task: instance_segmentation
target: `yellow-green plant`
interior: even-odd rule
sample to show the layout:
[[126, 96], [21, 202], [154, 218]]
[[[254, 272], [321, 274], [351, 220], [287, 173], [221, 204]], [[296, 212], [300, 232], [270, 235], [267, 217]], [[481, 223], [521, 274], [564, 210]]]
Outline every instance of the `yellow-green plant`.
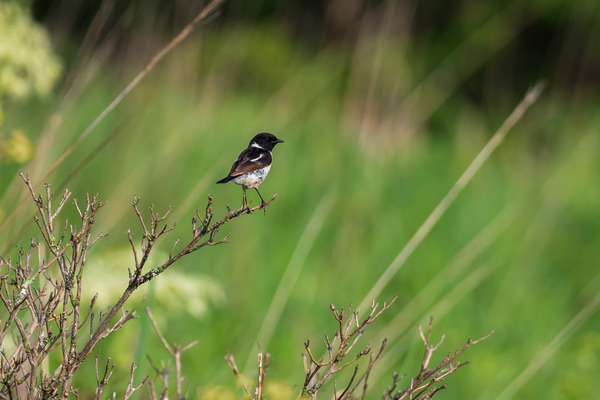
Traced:
[[[42, 96], [48, 94], [54, 85], [61, 72], [61, 64], [52, 49], [48, 34], [44, 28], [34, 22], [28, 13], [15, 2], [3, 1], [0, 5], [0, 106], [5, 98], [22, 99], [34, 94]], [[33, 145], [23, 129], [14, 129], [8, 134], [0, 130], [0, 161], [7, 163], [16, 163], [21, 164], [26, 162], [33, 156]], [[0, 107], [0, 126], [3, 121], [2, 111]]]
[[27, 162], [33, 154], [33, 145], [30, 140], [26, 135], [24, 130], [20, 129], [13, 129], [11, 132], [9, 137], [5, 138], [1, 130], [0, 133], [0, 159], [7, 163], [17, 163], [21, 164]]
[[48, 94], [59, 76], [61, 71], [61, 64], [52, 49], [48, 34], [45, 29], [34, 22], [28, 13], [15, 3], [2, 1], [0, 5], [0, 98], [8, 96], [19, 99], [23, 98], [33, 93], [40, 95]]

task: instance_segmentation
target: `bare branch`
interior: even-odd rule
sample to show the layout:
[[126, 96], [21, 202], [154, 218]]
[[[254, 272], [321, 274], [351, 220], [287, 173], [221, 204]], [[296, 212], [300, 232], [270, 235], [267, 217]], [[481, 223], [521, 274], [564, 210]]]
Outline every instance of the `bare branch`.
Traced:
[[250, 398], [254, 398], [251, 392], [249, 387], [243, 378], [235, 361], [234, 356], [230, 353], [228, 352], [224, 357], [227, 364], [234, 374], [235, 376], [239, 378], [246, 393]]
[[131, 396], [145, 384], [149, 377], [147, 375], [138, 386], [134, 386], [134, 373], [137, 368], [137, 367], [134, 362], [131, 367], [130, 374], [130, 379], [127, 386], [124, 396], [125, 400], [129, 399]]
[[164, 346], [168, 351], [170, 355], [174, 357], [175, 353], [162, 334], [155, 320], [151, 311], [148, 307], [146, 307], [146, 311], [152, 325], [157, 335], [163, 344]]
[[[397, 297], [394, 297], [390, 304], [384, 303], [383, 308], [378, 311], [379, 304], [372, 300], [370, 313], [362, 321], [358, 321], [358, 312], [352, 308], [337, 310], [334, 305], [329, 306], [338, 327], [332, 343], [326, 335], [326, 351], [329, 356], [327, 360], [317, 360], [312, 353], [309, 339], [305, 343], [305, 348], [309, 358], [304, 357], [305, 367], [305, 379], [301, 395], [314, 398], [321, 387], [339, 371], [357, 362], [362, 357], [370, 353], [371, 348], [367, 345], [353, 357], [346, 359], [358, 343], [367, 326], [372, 323], [386, 310], [393, 304]], [[349, 398], [364, 380], [365, 390], [370, 371], [381, 355], [388, 339], [384, 339], [379, 352], [375, 357], [371, 356], [369, 364], [354, 386], [351, 386], [359, 371], [357, 363], [353, 376], [343, 392], [338, 398]], [[323, 368], [327, 369], [317, 379], [317, 374]]]
[[98, 363], [100, 352], [101, 351], [97, 350], [95, 358], [95, 365], [97, 386], [95, 394], [95, 399], [100, 400], [103, 389], [110, 379], [112, 375], [115, 365], [110, 365], [111, 358], [108, 356], [107, 360], [102, 378], [99, 377], [99, 367]]
[[453, 373], [460, 367], [468, 364], [468, 361], [464, 362], [454, 362], [458, 357], [468, 349], [471, 345], [476, 344], [490, 337], [494, 333], [492, 332], [476, 341], [469, 339], [461, 349], [447, 355], [444, 358], [436, 367], [429, 369], [429, 365], [433, 354], [442, 344], [445, 336], [443, 334], [440, 341], [435, 345], [431, 345], [431, 335], [433, 319], [430, 317], [427, 334], [425, 335], [420, 324], [418, 327], [420, 336], [425, 346], [425, 350], [421, 365], [421, 369], [415, 378], [410, 380], [410, 385], [405, 389], [401, 391], [396, 391], [398, 383], [398, 374], [394, 372], [393, 383], [384, 394], [384, 400], [392, 400], [409, 399], [413, 400], [426, 399], [431, 399], [438, 391], [446, 388], [445, 384], [438, 386], [434, 386], [441, 382], [448, 376]]

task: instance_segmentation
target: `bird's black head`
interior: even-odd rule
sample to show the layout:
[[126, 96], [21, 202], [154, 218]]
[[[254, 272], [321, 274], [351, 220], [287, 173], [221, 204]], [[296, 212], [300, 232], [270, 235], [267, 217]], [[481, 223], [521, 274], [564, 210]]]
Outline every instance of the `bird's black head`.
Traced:
[[274, 135], [266, 132], [263, 132], [258, 134], [251, 140], [249, 145], [251, 146], [255, 145], [265, 150], [270, 151], [274, 148], [276, 144], [285, 142], [283, 140], [279, 139]]

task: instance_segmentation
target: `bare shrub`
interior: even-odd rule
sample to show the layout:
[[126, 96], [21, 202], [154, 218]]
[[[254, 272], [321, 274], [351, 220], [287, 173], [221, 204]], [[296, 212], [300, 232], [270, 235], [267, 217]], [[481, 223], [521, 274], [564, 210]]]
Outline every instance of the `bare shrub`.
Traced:
[[[303, 356], [305, 378], [299, 398], [315, 399], [327, 382], [333, 380], [333, 396], [324, 396], [338, 400], [355, 398], [359, 391], [361, 400], [366, 398], [370, 373], [384, 351], [387, 344], [387, 338], [382, 341], [377, 352], [373, 353], [370, 345], [358, 346], [359, 340], [369, 326], [397, 300], [395, 296], [389, 304], [384, 303], [382, 308], [378, 310], [379, 304], [372, 300], [369, 314], [360, 321], [358, 311], [351, 308], [338, 310], [332, 304], [330, 307], [337, 325], [333, 340], [325, 334], [325, 357], [315, 358], [308, 339], [304, 344], [306, 352]], [[433, 319], [431, 317], [426, 336], [419, 324], [418, 329], [425, 348], [420, 370], [417, 376], [411, 380], [407, 387], [402, 390], [399, 386], [401, 378], [397, 372], [393, 373], [393, 384], [383, 392], [382, 400], [399, 400], [403, 399], [420, 400], [430, 399], [439, 391], [446, 388], [446, 384], [440, 384], [447, 377], [469, 361], [456, 361], [470, 346], [486, 339], [491, 336], [493, 332], [477, 340], [469, 339], [462, 348], [447, 354], [435, 367], [430, 368], [432, 356], [444, 341], [444, 335], [436, 345], [431, 345], [431, 335]], [[253, 391], [248, 383], [250, 381], [242, 375], [237, 366], [233, 355], [227, 354], [225, 358], [229, 367], [240, 380], [248, 397], [254, 400], [261, 400], [265, 383], [266, 369], [270, 355], [261, 351], [258, 355], [258, 380]], [[353, 368], [352, 375], [339, 391], [336, 380], [340, 378], [339, 372], [348, 368]], [[362, 370], [359, 362], [365, 355], [369, 355], [366, 365]]]
[[[198, 210], [192, 220], [191, 238], [182, 246], [179, 239], [175, 240], [167, 259], [160, 265], [149, 265], [149, 257], [157, 242], [174, 228], [165, 222], [172, 208], [160, 216], [151, 205], [149, 218], [144, 217], [138, 206], [139, 198], [134, 199], [132, 206], [142, 228], [142, 237], [137, 241], [128, 233], [133, 259], [125, 289], [118, 299], [104, 311], [95, 308], [96, 295], [87, 306], [82, 305], [82, 284], [89, 252], [97, 241], [106, 235], [93, 233], [97, 214], [104, 204], [98, 200], [98, 195], [85, 195], [85, 205], [76, 200], [72, 202], [78, 214], [78, 222], [59, 221], [59, 215], [69, 203], [71, 193], [67, 188], [58, 200], [53, 194], [50, 185], [46, 184], [44, 195], [36, 193], [28, 177], [21, 175], [39, 212], [34, 218], [43, 239], [39, 241], [32, 239], [28, 248], [20, 250], [16, 257], [0, 258], [0, 299], [3, 305], [0, 345], [2, 350], [0, 357], [0, 398], [56, 398], [78, 393], [72, 385], [73, 378], [85, 359], [91, 354], [100, 341], [116, 332], [126, 323], [136, 316], [136, 311], [123, 308], [131, 295], [142, 285], [153, 279], [183, 257], [205, 247], [226, 243], [229, 235], [217, 240], [219, 229], [234, 218], [268, 207], [276, 196], [266, 203], [252, 208], [247, 206], [231, 210], [222, 218], [213, 222], [212, 198], [209, 196], [207, 205], [202, 214]], [[99, 397], [111, 376], [114, 366], [110, 366], [110, 358], [102, 369], [98, 365], [99, 354], [96, 354], [97, 380], [96, 398]], [[125, 394], [126, 399], [142, 385], [133, 384], [133, 376], [136, 368], [133, 364], [130, 371], [131, 379]], [[57, 367], [49, 367], [48, 358], [60, 361]]]

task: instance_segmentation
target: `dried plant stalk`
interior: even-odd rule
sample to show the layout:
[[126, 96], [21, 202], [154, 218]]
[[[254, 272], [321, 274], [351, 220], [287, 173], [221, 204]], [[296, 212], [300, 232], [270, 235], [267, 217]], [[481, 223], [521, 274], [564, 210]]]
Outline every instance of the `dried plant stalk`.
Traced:
[[[0, 344], [3, 350], [0, 354], [0, 398], [63, 398], [78, 391], [71, 385], [75, 373], [101, 340], [111, 335], [136, 316], [136, 310], [125, 310], [124, 306], [129, 298], [140, 286], [156, 277], [183, 257], [205, 247], [228, 243], [228, 235], [217, 240], [219, 229], [234, 218], [268, 207], [275, 198], [275, 193], [269, 202], [252, 208], [247, 206], [231, 210], [219, 220], [213, 222], [212, 197], [210, 197], [202, 215], [198, 210], [192, 220], [192, 236], [186, 244], [180, 245], [180, 239], [176, 240], [167, 259], [160, 265], [149, 265], [149, 258], [157, 242], [174, 228], [165, 222], [172, 208], [160, 216], [151, 205], [149, 219], [144, 217], [139, 207], [139, 198], [135, 198], [132, 205], [143, 232], [138, 246], [130, 233], [128, 237], [132, 249], [133, 259], [125, 289], [117, 301], [105, 311], [95, 312], [96, 295], [88, 306], [82, 308], [82, 287], [89, 251], [104, 234], [94, 234], [93, 229], [99, 210], [105, 205], [95, 196], [86, 195], [84, 204], [72, 201], [77, 213], [77, 223], [59, 222], [59, 215], [67, 206], [72, 193], [66, 189], [57, 201], [49, 184], [44, 185], [44, 194], [37, 194], [29, 178], [22, 174], [23, 179], [38, 210], [38, 215], [34, 218], [43, 239], [41, 243], [32, 239], [28, 249], [19, 251], [16, 258], [0, 258], [0, 300], [4, 309], [0, 331]], [[108, 359], [104, 367], [99, 366], [99, 354], [96, 352], [96, 398], [100, 397], [113, 373], [114, 367]], [[176, 359], [177, 383], [177, 396], [182, 397], [179, 355], [190, 347], [181, 348], [165, 346]], [[134, 377], [136, 366], [132, 365], [125, 398], [132, 396], [148, 379], [135, 386]], [[59, 365], [50, 371], [44, 361], [51, 355], [60, 361]], [[15, 337], [13, 352], [6, 351], [4, 341]], [[89, 336], [80, 334], [82, 328], [89, 332]], [[50, 254], [50, 261], [45, 260], [46, 254]]]

